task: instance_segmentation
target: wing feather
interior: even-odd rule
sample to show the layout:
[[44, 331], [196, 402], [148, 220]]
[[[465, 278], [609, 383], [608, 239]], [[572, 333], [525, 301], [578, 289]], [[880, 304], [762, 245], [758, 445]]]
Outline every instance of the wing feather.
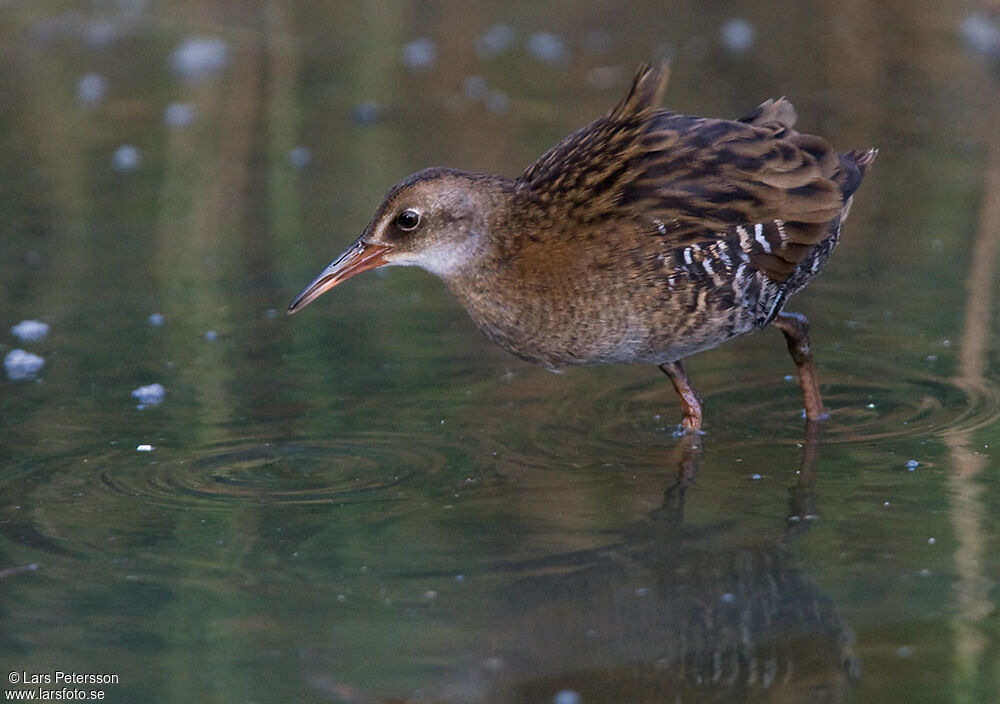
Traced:
[[715, 231], [719, 237], [731, 237], [736, 225], [760, 232], [746, 252], [752, 265], [776, 282], [785, 281], [808, 256], [811, 248], [825, 239], [863, 174], [867, 152], [839, 155], [824, 139], [794, 131], [795, 109], [786, 99], [768, 100], [738, 121], [685, 116], [658, 109], [669, 74], [666, 64], [642, 67], [626, 97], [605, 115], [560, 142], [525, 171], [516, 183], [519, 191], [567, 221], [585, 224], [607, 221], [610, 227], [624, 216], [647, 224], [651, 234], [675, 238], [678, 248]]

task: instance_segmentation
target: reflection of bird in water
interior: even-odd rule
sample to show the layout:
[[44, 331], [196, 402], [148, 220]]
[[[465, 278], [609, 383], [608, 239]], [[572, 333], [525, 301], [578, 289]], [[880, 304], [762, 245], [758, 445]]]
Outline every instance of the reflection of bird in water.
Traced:
[[[793, 519], [779, 535], [748, 535], [742, 523], [685, 524], [682, 506], [669, 505], [657, 510], [611, 545], [502, 566], [495, 573], [503, 584], [490, 608], [490, 623], [479, 636], [473, 673], [456, 667], [438, 695], [402, 700], [368, 698], [353, 690], [338, 690], [346, 702], [550, 702], [562, 689], [577, 693], [580, 703], [726, 702], [745, 701], [829, 702], [842, 700], [859, 665], [851, 652], [852, 636], [835, 612], [833, 603], [799, 568], [785, 546], [809, 521]], [[803, 518], [813, 514], [811, 489], [817, 458], [817, 425], [808, 424], [799, 474], [792, 489], [791, 518]]]
[[[791, 516], [781, 537], [746, 536], [742, 525], [685, 525], [682, 506], [667, 505], [631, 530], [620, 543], [604, 548], [548, 558], [512, 569], [538, 575], [523, 577], [505, 589], [493, 639], [501, 644], [486, 663], [498, 668], [484, 700], [502, 702], [550, 701], [553, 693], [565, 688], [579, 693], [581, 702], [836, 701], [845, 693], [850, 675], [859, 667], [850, 652], [851, 634], [834, 612], [832, 601], [797, 569], [784, 544], [808, 524], [813, 514], [812, 482], [818, 457], [818, 425], [808, 422], [802, 460], [791, 494]], [[696, 444], [687, 444], [684, 472], [692, 472], [701, 449]]]
[[825, 414], [814, 372], [806, 318], [781, 311], [788, 297], [805, 286], [824, 266], [840, 236], [842, 224], [875, 150], [838, 153], [822, 138], [794, 131], [795, 111], [787, 100], [767, 101], [738, 121], [685, 116], [658, 109], [668, 76], [665, 66], [641, 68], [629, 93], [614, 109], [553, 147], [515, 180], [440, 168], [419, 171], [390, 190], [361, 237], [327, 267], [292, 303], [288, 312], [297, 311], [340, 282], [360, 272], [387, 264], [419, 266], [441, 277], [492, 341], [521, 357], [553, 367], [570, 364], [655, 363], [668, 374], [681, 400], [684, 428], [697, 431], [702, 425], [702, 403], [680, 364], [684, 358], [736, 336], [772, 325], [783, 331], [799, 373], [808, 419], [821, 419]]

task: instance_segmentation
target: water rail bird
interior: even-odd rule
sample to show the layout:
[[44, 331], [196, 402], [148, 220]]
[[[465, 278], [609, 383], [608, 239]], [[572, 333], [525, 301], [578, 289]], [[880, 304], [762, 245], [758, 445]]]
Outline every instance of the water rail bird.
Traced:
[[291, 302], [289, 313], [296, 312], [333, 287], [360, 272], [386, 265], [416, 265], [442, 278], [480, 328], [497, 344], [522, 358], [555, 368], [572, 364], [643, 363], [658, 365], [669, 377], [681, 401], [684, 431], [701, 431], [703, 403], [681, 366], [685, 358], [743, 334], [773, 325], [783, 333], [798, 373], [808, 419], [819, 420], [826, 416], [815, 373], [807, 318], [782, 311], [789, 297], [804, 287], [825, 265], [837, 243], [854, 194], [877, 150], [837, 152], [823, 138], [794, 131], [795, 109], [786, 99], [768, 100], [737, 121], [681, 115], [659, 108], [669, 72], [666, 64], [641, 66], [627, 95], [613, 109], [555, 145], [515, 179], [444, 168], [423, 169], [391, 188], [361, 235]]

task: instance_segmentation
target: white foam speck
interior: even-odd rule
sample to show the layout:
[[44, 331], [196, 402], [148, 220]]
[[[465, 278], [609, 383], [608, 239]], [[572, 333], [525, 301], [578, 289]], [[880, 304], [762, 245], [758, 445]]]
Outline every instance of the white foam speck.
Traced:
[[433, 65], [437, 60], [438, 52], [437, 47], [434, 41], [428, 38], [420, 38], [404, 45], [401, 54], [402, 63], [407, 67], [411, 69], [418, 70], [426, 69]]
[[307, 147], [299, 146], [290, 150], [287, 157], [290, 165], [294, 168], [299, 169], [303, 169], [310, 165], [312, 161], [312, 153]]
[[534, 58], [549, 64], [561, 64], [568, 60], [569, 52], [564, 39], [560, 36], [552, 33], [538, 32], [529, 37], [527, 43], [528, 53]]
[[197, 111], [195, 107], [188, 103], [172, 103], [165, 108], [163, 115], [163, 119], [166, 126], [173, 128], [180, 128], [188, 126], [194, 123], [197, 118]]
[[91, 72], [86, 74], [79, 79], [77, 83], [77, 96], [82, 105], [88, 107], [92, 107], [101, 101], [104, 97], [106, 93], [107, 82], [105, 78], [99, 74]]
[[1000, 55], [1000, 23], [993, 20], [987, 15], [983, 13], [974, 13], [965, 17], [960, 24], [961, 35], [968, 49], [976, 53], [989, 56]]
[[138, 148], [130, 144], [126, 144], [118, 148], [114, 153], [112, 159], [112, 163], [115, 170], [121, 173], [127, 173], [135, 170], [140, 164], [142, 159], [141, 152]]
[[580, 694], [573, 690], [565, 689], [558, 692], [552, 699], [553, 704], [580, 704], [581, 700]]
[[141, 452], [150, 452], [155, 449], [153, 445], [149, 444], [141, 444], [136, 446], [136, 451]]
[[4, 360], [4, 367], [8, 378], [12, 381], [21, 381], [33, 379], [43, 367], [45, 363], [43, 358], [20, 349], [14, 349], [7, 354]]
[[488, 83], [484, 77], [475, 75], [466, 78], [463, 83], [463, 92], [468, 98], [475, 99], [480, 99], [484, 98], [488, 90]]
[[755, 29], [749, 21], [741, 18], [735, 18], [726, 22], [720, 30], [720, 39], [725, 49], [734, 54], [742, 54], [750, 50], [755, 42]]
[[132, 396], [138, 400], [140, 404], [138, 408], [142, 409], [146, 407], [159, 405], [165, 399], [165, 389], [160, 383], [154, 383], [148, 385], [142, 386], [132, 391]]
[[495, 114], [502, 115], [508, 112], [510, 105], [510, 100], [506, 93], [500, 90], [491, 90], [484, 100], [484, 104], [487, 110]]
[[476, 39], [476, 52], [479, 57], [485, 59], [495, 58], [507, 52], [511, 47], [515, 38], [514, 30], [510, 25], [499, 23], [490, 27], [487, 31]]
[[21, 341], [28, 343], [37, 342], [43, 339], [49, 332], [49, 325], [43, 322], [35, 320], [24, 320], [11, 328], [11, 333]]
[[230, 51], [228, 44], [220, 38], [192, 37], [186, 40], [175, 49], [170, 58], [170, 66], [177, 75], [187, 80], [199, 80], [207, 78], [221, 71], [228, 64]]

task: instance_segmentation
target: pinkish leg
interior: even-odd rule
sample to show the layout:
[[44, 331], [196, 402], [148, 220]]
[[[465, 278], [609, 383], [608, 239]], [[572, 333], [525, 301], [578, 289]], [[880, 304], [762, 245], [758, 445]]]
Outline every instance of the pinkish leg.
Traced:
[[702, 426], [702, 399], [689, 381], [683, 369], [681, 361], [660, 364], [660, 369], [668, 375], [680, 399], [683, 417], [681, 423], [685, 431], [700, 431]]

